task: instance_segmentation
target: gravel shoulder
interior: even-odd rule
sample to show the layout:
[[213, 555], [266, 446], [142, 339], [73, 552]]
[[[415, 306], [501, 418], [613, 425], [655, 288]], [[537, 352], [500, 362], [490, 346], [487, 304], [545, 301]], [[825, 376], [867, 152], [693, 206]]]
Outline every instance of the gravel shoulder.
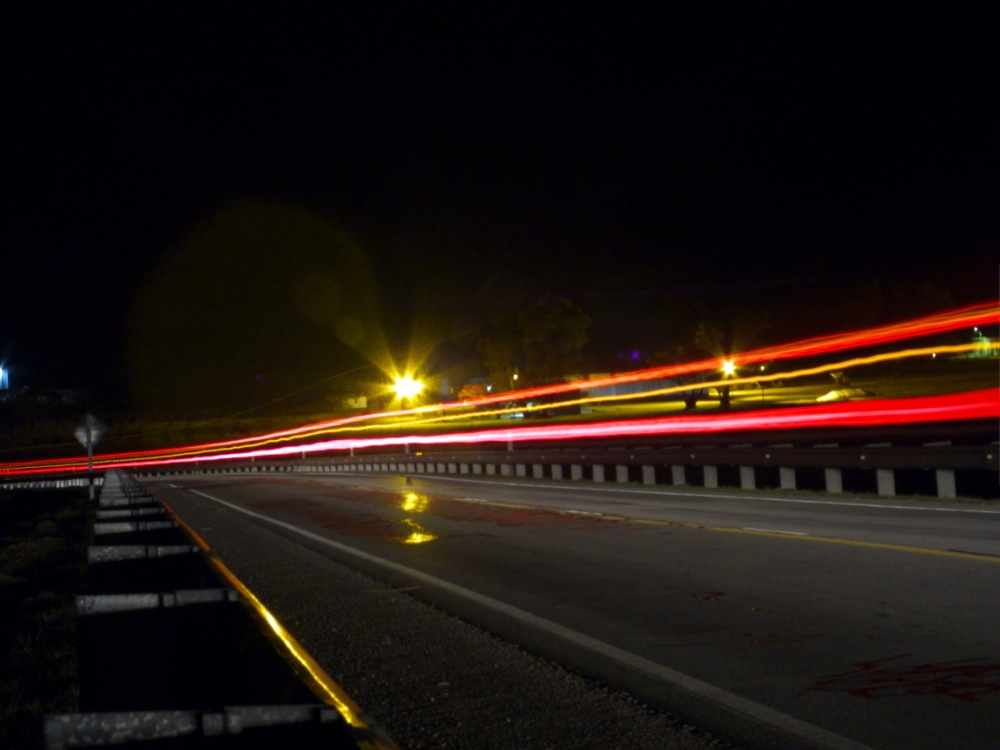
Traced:
[[338, 683], [405, 748], [653, 748], [693, 750], [734, 747], [643, 704], [625, 693], [607, 688], [535, 656], [429, 604], [414, 599], [408, 593], [301, 546], [258, 524], [189, 494], [172, 492], [166, 500], [202, 535], [218, 555], [271, 610]]

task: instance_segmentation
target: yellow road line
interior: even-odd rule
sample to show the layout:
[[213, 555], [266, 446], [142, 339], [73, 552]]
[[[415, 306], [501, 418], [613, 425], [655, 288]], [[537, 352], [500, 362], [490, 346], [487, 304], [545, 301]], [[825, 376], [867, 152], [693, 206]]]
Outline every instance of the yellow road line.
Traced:
[[[605, 520], [631, 522], [641, 524], [663, 526], [795, 540], [863, 547], [977, 561], [981, 562], [1000, 563], [1000, 557], [993, 557], [988, 555], [874, 542], [869, 542], [786, 532], [757, 530], [742, 528], [696, 524], [680, 522], [602, 514], [587, 512], [585, 516]], [[577, 512], [543, 506], [536, 506], [481, 500], [470, 498], [438, 498], [481, 505], [492, 505], [508, 508], [528, 510], [541, 510], [577, 516]]]
[[[205, 552], [208, 563], [219, 575], [237, 590], [243, 600], [268, 628], [265, 633], [278, 650], [291, 662], [297, 672], [318, 697], [337, 709], [351, 727], [364, 731], [366, 735], [374, 728], [361, 717], [362, 710], [286, 629], [245, 584], [214, 554], [207, 543], [192, 527], [177, 516], [175, 511], [165, 502], [160, 501], [171, 516], [196, 544]], [[355, 741], [363, 748], [370, 750], [391, 750], [396, 747], [375, 736], [354, 736]]]

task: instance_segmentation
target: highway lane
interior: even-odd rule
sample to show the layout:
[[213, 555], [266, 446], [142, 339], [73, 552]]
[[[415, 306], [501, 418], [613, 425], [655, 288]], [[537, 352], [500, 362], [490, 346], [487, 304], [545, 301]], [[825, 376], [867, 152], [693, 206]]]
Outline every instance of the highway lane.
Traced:
[[[1000, 514], [989, 504], [894, 502], [757, 493], [652, 490], [525, 481], [421, 477], [408, 487], [401, 478], [345, 476], [333, 478], [176, 478], [150, 483], [183, 514], [208, 504], [234, 515], [237, 508], [315, 535], [313, 540], [284, 527], [275, 531], [318, 549], [322, 538], [478, 594], [640, 658], [827, 731], [876, 748], [996, 747], [1000, 685], [999, 608], [995, 594], [1000, 578]], [[685, 703], [666, 675], [663, 686], [597, 651], [559, 643], [566, 638], [521, 622], [425, 580], [415, 594], [584, 672], [695, 717], [715, 728], [743, 731], [702, 706]], [[381, 565], [327, 545], [324, 552], [368, 571]], [[397, 568], [387, 572], [401, 580], [408, 575]]]

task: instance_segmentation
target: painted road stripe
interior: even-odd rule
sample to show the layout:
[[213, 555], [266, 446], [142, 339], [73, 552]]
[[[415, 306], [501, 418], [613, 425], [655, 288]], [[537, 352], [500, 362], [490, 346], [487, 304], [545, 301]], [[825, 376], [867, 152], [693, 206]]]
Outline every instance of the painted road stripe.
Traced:
[[787, 531], [747, 527], [742, 527], [743, 530], [761, 532], [771, 534], [785, 534], [797, 536], [811, 536], [806, 532]]
[[[444, 476], [435, 474], [410, 475], [414, 479], [489, 485], [496, 487], [525, 487], [564, 491], [601, 492], [611, 494], [633, 494], [672, 497], [707, 498], [737, 500], [757, 500], [780, 503], [842, 506], [872, 509], [886, 509], [925, 512], [966, 513], [973, 514], [1000, 515], [1000, 510], [930, 506], [902, 506], [889, 504], [779, 497], [760, 495], [746, 495], [666, 490], [650, 490], [628, 487], [591, 487], [565, 480], [557, 484], [495, 480], [478, 480], [469, 478]], [[402, 474], [376, 474], [364, 472], [343, 472], [331, 475], [295, 477], [303, 481], [325, 482], [331, 479], [351, 477], [390, 479], [402, 477]], [[275, 479], [280, 478], [252, 475], [231, 475], [225, 479]]]
[[[995, 515], [1000, 515], [1000, 510], [975, 509], [929, 506], [904, 506], [872, 503], [775, 497], [771, 496], [745, 495], [714, 493], [700, 493], [664, 490], [648, 490], [624, 487], [590, 487], [565, 481], [558, 484], [547, 483], [543, 484], [515, 481], [479, 480], [423, 474], [415, 477], [423, 481], [429, 480], [490, 485], [497, 487], [526, 487], [559, 490], [631, 494], [640, 494], [667, 497], [682, 497], [738, 500], [759, 500], [782, 503], [844, 506], [874, 509], [891, 509], [913, 511], [965, 513]], [[392, 478], [364, 473], [343, 473], [338, 475], [321, 477], [325, 479], [352, 476], [383, 478]], [[310, 479], [320, 479], [320, 477], [310, 477]]]
[[732, 693], [609, 644], [502, 602], [412, 568], [374, 555], [255, 512], [200, 491], [191, 489], [193, 493], [244, 514], [278, 526], [340, 551], [399, 572], [467, 599], [547, 632], [639, 671], [667, 682], [687, 692], [801, 739], [831, 750], [873, 750], [867, 746]]
[[[742, 527], [715, 526], [696, 523], [604, 514], [594, 514], [607, 521], [618, 521], [729, 533], [745, 534], [825, 543], [928, 555], [942, 557], [994, 563], [1000, 563], [1000, 556], [989, 554], [950, 549], [945, 550], [898, 545], [886, 543], [870, 542], [792, 532], [767, 530]], [[532, 505], [459, 497], [447, 497], [439, 499], [457, 502], [472, 502], [500, 507], [524, 510], [542, 510], [555, 513], [574, 514], [581, 513], [578, 511], [542, 505]], [[507, 487], [544, 487], [548, 485], [519, 484], [507, 485]], [[356, 489], [375, 491], [370, 487], [358, 485]], [[482, 484], [493, 484], [488, 481]]]
[[[530, 505], [470, 498], [450, 497], [441, 499], [460, 502], [471, 502], [521, 510], [541, 510], [558, 513], [571, 514], [593, 515], [609, 521], [619, 521], [730, 533], [747, 534], [772, 537], [794, 538], [809, 541], [929, 555], [934, 556], [996, 563], [1000, 563], [1000, 556], [983, 553], [915, 547], [885, 543], [860, 541], [826, 536], [818, 536], [802, 532], [773, 530], [745, 527], [716, 526], [687, 522], [653, 519], [570, 510], [541, 505]], [[517, 484], [508, 486], [539, 486], [537, 485]], [[372, 489], [359, 485], [358, 489]]]

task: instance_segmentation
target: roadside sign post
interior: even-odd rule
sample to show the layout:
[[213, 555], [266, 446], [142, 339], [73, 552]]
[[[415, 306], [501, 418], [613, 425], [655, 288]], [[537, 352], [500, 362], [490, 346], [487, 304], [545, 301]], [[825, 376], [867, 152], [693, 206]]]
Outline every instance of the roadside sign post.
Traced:
[[92, 501], [95, 495], [94, 488], [93, 463], [93, 448], [106, 432], [106, 428], [95, 416], [88, 412], [74, 430], [74, 437], [87, 449], [89, 484], [89, 496]]

